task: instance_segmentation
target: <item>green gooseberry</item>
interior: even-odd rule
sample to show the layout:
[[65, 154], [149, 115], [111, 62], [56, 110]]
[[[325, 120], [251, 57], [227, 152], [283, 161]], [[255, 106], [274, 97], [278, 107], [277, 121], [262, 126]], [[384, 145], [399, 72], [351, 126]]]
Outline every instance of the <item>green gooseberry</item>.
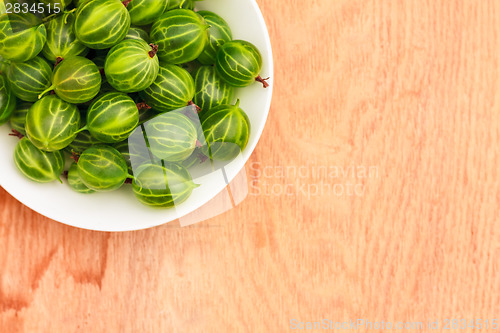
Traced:
[[185, 107], [190, 102], [194, 96], [195, 92], [194, 80], [188, 71], [176, 65], [167, 64], [163, 64], [159, 69], [158, 75], [155, 81], [147, 88], [139, 93], [145, 102], [154, 110], [158, 112], [165, 112], [174, 110]]
[[269, 86], [265, 79], [262, 79], [259, 74], [261, 72], [263, 63], [262, 56], [256, 46], [249, 42], [241, 40], [235, 40], [233, 41], [227, 42], [220, 47], [216, 56], [216, 70], [218, 75], [229, 84], [235, 87], [244, 87], [248, 86], [256, 81], [261, 82], [265, 88]]
[[77, 37], [83, 44], [92, 49], [108, 49], [124, 39], [130, 27], [131, 22], [129, 12], [120, 0], [93, 0], [83, 2], [77, 7], [74, 29]]
[[74, 140], [64, 149], [70, 153], [80, 154], [88, 148], [96, 145], [103, 144], [103, 142], [99, 140], [94, 137], [87, 130], [83, 130], [79, 132], [78, 133]]
[[168, 3], [166, 10], [170, 10], [182, 8], [183, 9], [188, 9], [193, 10], [195, 5], [195, 1], [201, 1], [199, 0], [169, 0]]
[[26, 116], [26, 134], [35, 146], [40, 149], [46, 151], [55, 151], [60, 150], [68, 146], [75, 138], [80, 125], [80, 114], [76, 106], [66, 102], [54, 95], [49, 95], [44, 97], [32, 105]]
[[127, 8], [130, 15], [131, 23], [135, 25], [146, 25], [152, 23], [166, 10], [169, 0], [132, 0], [128, 3]]
[[127, 178], [128, 177], [127, 166], [126, 162], [120, 153], [114, 147], [103, 145], [98, 145], [86, 149], [80, 156], [77, 164], [78, 168], [78, 172], [83, 183], [90, 189], [100, 192], [106, 192], [115, 190], [121, 187]]
[[17, 105], [12, 114], [9, 121], [10, 123], [10, 127], [14, 130], [18, 132], [23, 135], [26, 135], [25, 127], [26, 121], [26, 116], [29, 110], [33, 104], [31, 103], [24, 103]]
[[92, 136], [103, 142], [110, 143], [115, 143], [125, 140], [137, 126], [139, 122], [139, 112], [136, 104], [131, 97], [126, 94], [117, 92], [110, 92], [102, 95], [92, 102], [87, 112], [87, 124], [85, 128], [90, 132]]
[[197, 14], [201, 15], [204, 19], [206, 23], [210, 26], [209, 31], [209, 41], [206, 45], [203, 51], [200, 55], [197, 60], [201, 63], [205, 65], [211, 65], [215, 64], [216, 60], [216, 55], [221, 45], [232, 40], [232, 33], [230, 28], [227, 22], [223, 18], [216, 14], [210, 11], [198, 11]]
[[55, 64], [58, 58], [64, 59], [68, 57], [84, 55], [88, 52], [88, 48], [76, 38], [74, 30], [75, 13], [70, 12], [69, 13], [56, 17], [46, 23], [47, 35], [47, 41], [42, 51], [43, 57]]
[[151, 153], [158, 158], [170, 162], [181, 162], [189, 157], [193, 152], [196, 147], [198, 141], [197, 134], [197, 130], [192, 121], [186, 116], [179, 112], [168, 112], [157, 116], [144, 124], [145, 132]]
[[30, 60], [40, 53], [46, 41], [46, 29], [41, 20], [36, 16], [30, 13], [11, 13], [0, 15], [0, 55], [5, 59], [18, 62], [22, 62]]
[[50, 152], [46, 152], [38, 149], [26, 136], [17, 143], [14, 152], [14, 160], [17, 167], [24, 176], [36, 182], [45, 183], [58, 180], [62, 183], [59, 176], [62, 174], [64, 166], [64, 159], [63, 155], [60, 151]]
[[149, 206], [156, 207], [170, 208], [180, 204], [187, 200], [195, 188], [200, 185], [194, 183], [188, 170], [184, 167], [178, 164], [172, 163], [163, 163], [163, 165], [157, 164], [144, 164], [135, 170], [132, 185], [134, 193], [138, 200], [142, 203]]
[[51, 86], [51, 81], [52, 69], [45, 59], [39, 56], [25, 62], [13, 62], [11, 63], [7, 72], [7, 76], [10, 82], [13, 93], [21, 100], [29, 102], [34, 102], [38, 100], [38, 95], [45, 91], [49, 87]]
[[214, 160], [231, 160], [240, 154], [245, 148], [248, 142], [250, 133], [250, 122], [248, 117], [244, 111], [239, 107], [239, 99], [235, 105], [221, 105], [212, 109], [208, 112], [202, 114], [201, 119], [201, 123], [207, 145], [203, 147], [204, 153]]
[[89, 59], [79, 56], [76, 56], [67, 58], [57, 65], [52, 76], [52, 85], [41, 94], [40, 96], [51, 90], [54, 90], [58, 97], [67, 102], [75, 104], [84, 103], [89, 101], [97, 95], [101, 86], [101, 75], [96, 65]]
[[73, 162], [70, 167], [68, 171], [68, 183], [70, 187], [70, 188], [79, 193], [87, 194], [94, 193], [95, 191], [87, 187], [83, 182], [80, 177], [78, 170], [78, 165], [74, 162]]
[[4, 75], [0, 75], [0, 125], [1, 125], [7, 122], [11, 116], [15, 108], [16, 104], [16, 98], [12, 91], [11, 87], [7, 79]]
[[104, 72], [108, 82], [114, 88], [119, 91], [129, 93], [142, 91], [150, 86], [156, 80], [159, 70], [159, 61], [156, 55], [157, 46], [153, 45], [148, 45], [144, 40], [136, 39], [127, 39], [119, 43], [112, 48], [107, 55], [105, 63]]
[[151, 29], [150, 37], [152, 42], [158, 46], [158, 56], [161, 61], [172, 64], [182, 64], [194, 60], [201, 54], [209, 40], [208, 33], [209, 26], [204, 21], [202, 17], [191, 10], [185, 9], [175, 9], [164, 13], [156, 20]]
[[211, 109], [219, 105], [233, 103], [234, 88], [221, 79], [217, 74], [213, 66], [202, 66], [194, 73], [195, 87], [196, 92], [193, 101], [201, 110], [202, 112], [206, 112]]

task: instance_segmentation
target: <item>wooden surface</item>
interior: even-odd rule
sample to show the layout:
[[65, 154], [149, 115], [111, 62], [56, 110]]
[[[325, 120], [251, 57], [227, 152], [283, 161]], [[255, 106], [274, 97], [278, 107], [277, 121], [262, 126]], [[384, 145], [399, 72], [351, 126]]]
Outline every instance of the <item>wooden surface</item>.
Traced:
[[[258, 0], [272, 36], [276, 68], [274, 98], [267, 128], [246, 169], [252, 186], [249, 197], [235, 209], [198, 225], [182, 228], [172, 224], [144, 231], [121, 233], [89, 232], [68, 227], [35, 214], [0, 189], [0, 328], [5, 332], [291, 332], [290, 320], [305, 321], [321, 320], [424, 321], [431, 319], [492, 319], [500, 317], [500, 168], [500, 2], [496, 0], [399, 1], [387, 0], [326, 0], [298, 1]], [[348, 193], [349, 184], [357, 186], [357, 193]], [[471, 328], [454, 332], [472, 332]], [[372, 174], [361, 171], [370, 167]]]

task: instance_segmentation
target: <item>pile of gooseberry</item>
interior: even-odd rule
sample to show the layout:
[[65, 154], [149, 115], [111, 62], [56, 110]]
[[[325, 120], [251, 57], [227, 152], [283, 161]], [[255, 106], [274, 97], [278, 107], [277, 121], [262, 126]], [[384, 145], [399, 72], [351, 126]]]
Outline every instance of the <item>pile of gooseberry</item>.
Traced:
[[[247, 145], [251, 128], [249, 118], [236, 101], [235, 89], [259, 83], [267, 87], [266, 79], [261, 79], [262, 55], [251, 42], [233, 39], [230, 27], [222, 17], [210, 11], [196, 11], [194, 0], [43, 0], [44, 4], [63, 9], [58, 13], [7, 12], [0, 7], [0, 125], [10, 123], [12, 134], [20, 138], [14, 150], [14, 161], [20, 172], [32, 181], [45, 183], [67, 178], [67, 183], [73, 190], [84, 194], [117, 190], [129, 182], [139, 202], [152, 207], [172, 207], [186, 200], [197, 186], [191, 177], [190, 168], [205, 160], [226, 161], [234, 159]], [[131, 140], [132, 134], [144, 142]]]

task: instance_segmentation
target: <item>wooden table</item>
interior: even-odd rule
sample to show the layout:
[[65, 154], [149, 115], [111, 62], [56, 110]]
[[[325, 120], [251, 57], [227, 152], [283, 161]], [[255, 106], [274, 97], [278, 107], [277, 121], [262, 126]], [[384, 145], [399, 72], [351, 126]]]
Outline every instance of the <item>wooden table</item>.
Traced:
[[455, 319], [492, 319], [500, 317], [500, 150], [500, 2], [495, 0], [400, 1], [386, 0], [328, 0], [298, 1], [258, 0], [272, 36], [275, 58], [275, 93], [269, 120], [262, 138], [246, 169], [252, 186], [249, 197], [236, 208], [211, 220], [183, 229], [174, 223], [142, 232], [104, 233], [76, 229], [42, 218], [0, 189], [0, 326], [2, 332], [288, 332], [295, 323], [326, 319], [334, 322], [352, 320], [404, 322]]

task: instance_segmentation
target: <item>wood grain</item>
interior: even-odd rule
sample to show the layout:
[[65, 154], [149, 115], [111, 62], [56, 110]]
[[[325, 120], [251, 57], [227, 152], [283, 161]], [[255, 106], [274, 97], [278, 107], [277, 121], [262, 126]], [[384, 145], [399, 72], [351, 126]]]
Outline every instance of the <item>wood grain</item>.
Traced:
[[[310, 321], [324, 318], [337, 321], [361, 318], [374, 321], [421, 321], [446, 318], [491, 319], [500, 316], [500, 171], [500, 70], [500, 2], [495, 0], [400, 1], [384, 0], [259, 1], [272, 37], [276, 67], [275, 91], [270, 118], [262, 138], [246, 169], [252, 186], [249, 197], [235, 209], [200, 224], [184, 228], [171, 224], [149, 230], [124, 233], [100, 233], [71, 228], [38, 216], [0, 189], [0, 328], [4, 332], [290, 332], [290, 320]], [[361, 195], [346, 193], [350, 183], [364, 189]], [[359, 172], [371, 166], [378, 172], [367, 176]], [[355, 168], [354, 175], [340, 173]]]

